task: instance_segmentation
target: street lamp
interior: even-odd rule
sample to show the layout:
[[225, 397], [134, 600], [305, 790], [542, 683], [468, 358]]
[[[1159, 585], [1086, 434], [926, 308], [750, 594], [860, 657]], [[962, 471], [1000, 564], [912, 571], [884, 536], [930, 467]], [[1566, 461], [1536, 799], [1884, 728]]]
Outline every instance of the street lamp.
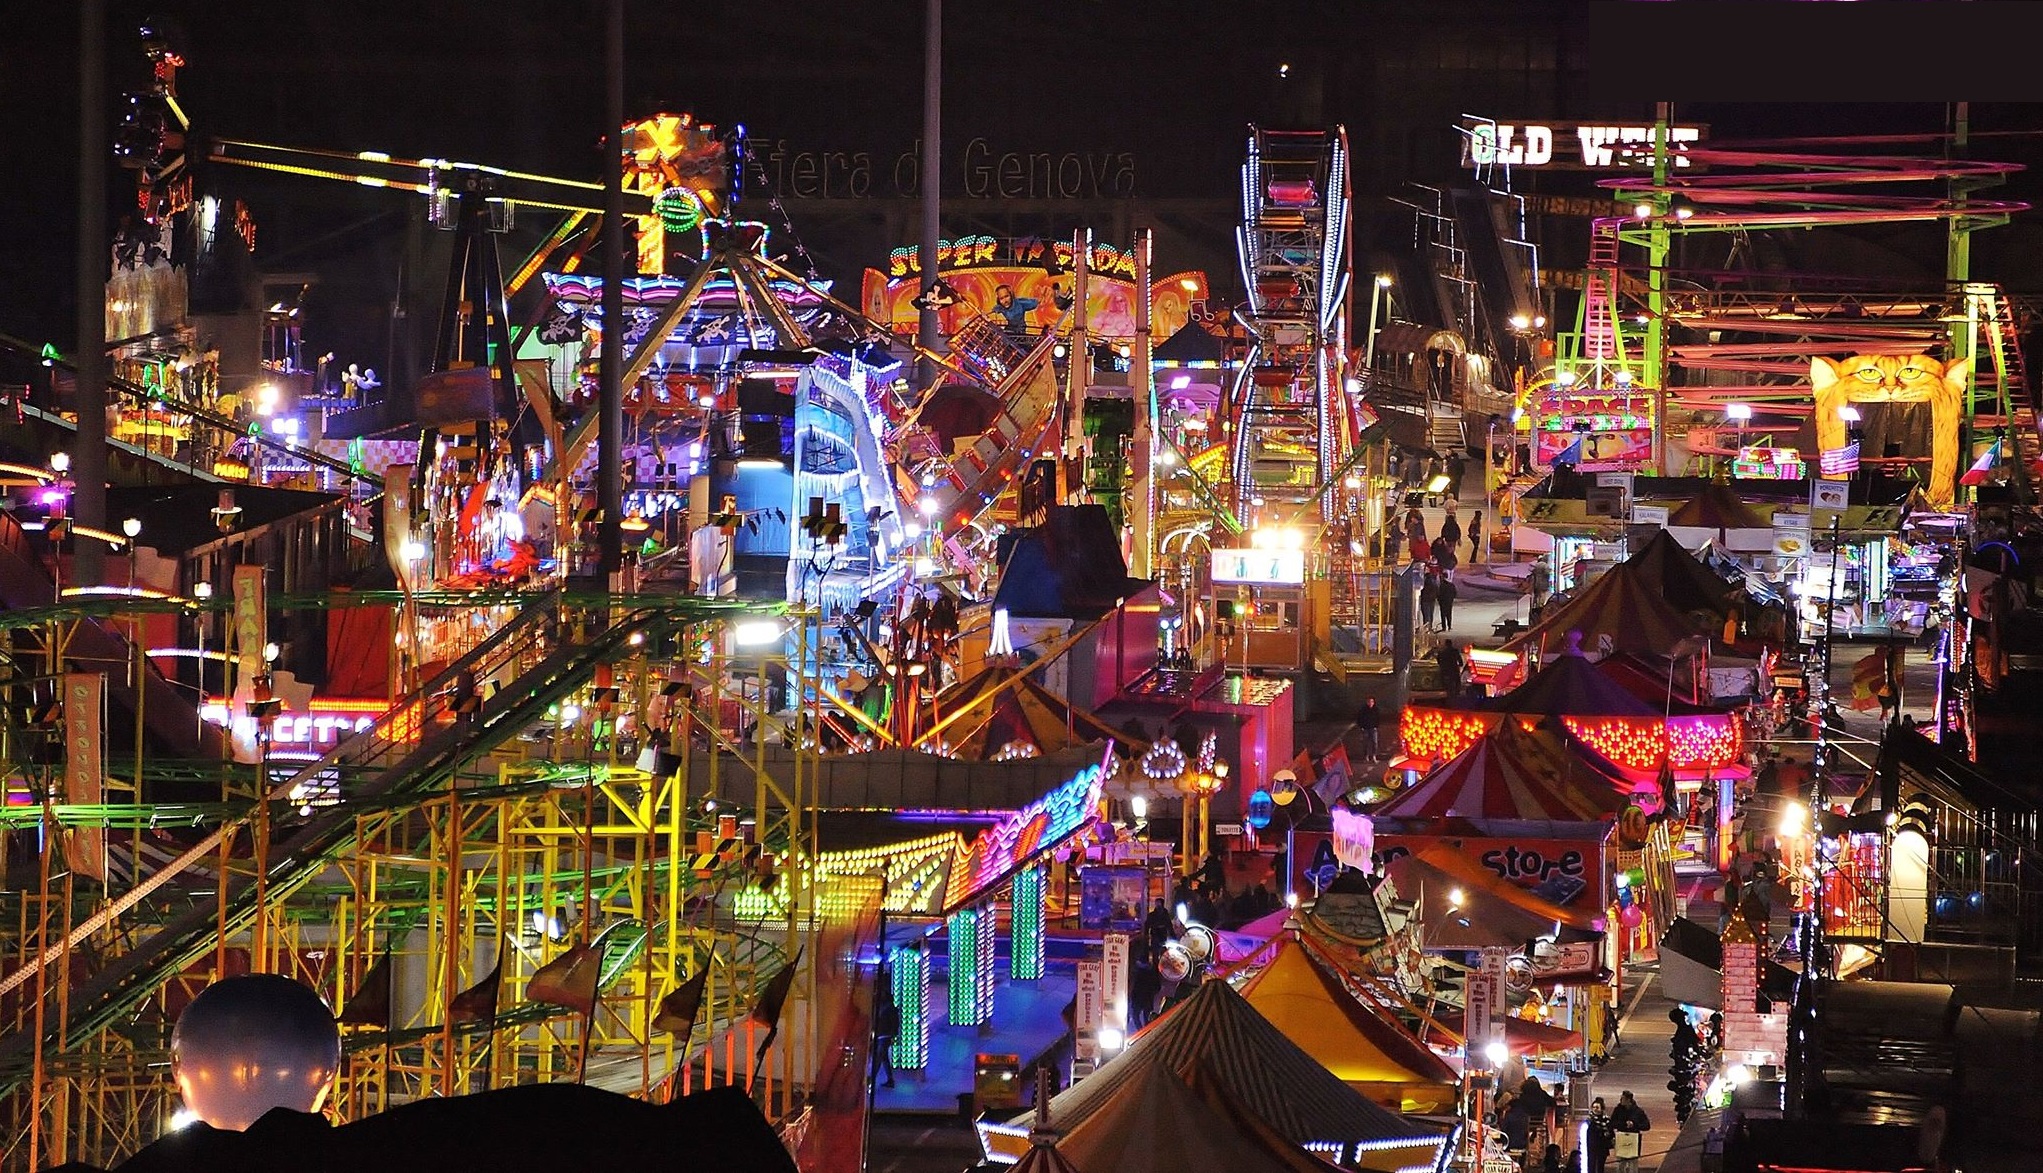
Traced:
[[1372, 286], [1368, 324], [1365, 340], [1365, 351], [1363, 365], [1365, 372], [1373, 372], [1373, 360], [1376, 342], [1379, 303], [1380, 299], [1387, 299], [1389, 291], [1393, 284], [1392, 275], [1385, 273], [1378, 273], [1375, 278]]
[[1751, 405], [1744, 403], [1730, 403], [1725, 407], [1725, 417], [1742, 425], [1749, 422], [1752, 418], [1753, 412]]
[[60, 475], [68, 473], [71, 463], [70, 455], [63, 451], [58, 451], [52, 454], [49, 463], [52, 470]]

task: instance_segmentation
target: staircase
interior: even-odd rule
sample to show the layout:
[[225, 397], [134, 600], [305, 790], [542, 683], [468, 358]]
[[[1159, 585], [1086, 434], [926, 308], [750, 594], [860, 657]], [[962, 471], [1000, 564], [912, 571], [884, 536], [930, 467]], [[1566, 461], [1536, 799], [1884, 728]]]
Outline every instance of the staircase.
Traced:
[[1981, 299], [1980, 329], [1984, 333], [1991, 361], [1984, 369], [1974, 370], [1977, 386], [1995, 405], [2005, 421], [2010, 448], [2003, 455], [2011, 463], [2010, 479], [2024, 498], [2034, 501], [2034, 488], [2030, 483], [2030, 471], [2043, 455], [2043, 433], [2039, 433], [2035, 390], [2027, 378], [2022, 346], [2025, 323], [2003, 288], [1995, 288], [1991, 300]]
[[1593, 221], [1583, 301], [1583, 357], [1593, 363], [1613, 362], [1618, 358], [1617, 333], [1617, 300], [1619, 279], [1619, 227], [1623, 220], [1615, 217], [1605, 217]]
[[[684, 616], [674, 611], [643, 610], [626, 614], [590, 637], [576, 638], [569, 613], [557, 599], [529, 604], [519, 616], [399, 703], [370, 729], [350, 738], [270, 791], [272, 847], [266, 863], [268, 903], [286, 899], [356, 844], [358, 803], [385, 806], [443, 790], [459, 769], [523, 730], [592, 677], [597, 666], [626, 654], [635, 637], [648, 641], [684, 625]], [[30, 1075], [38, 1047], [54, 1055], [113, 1026], [217, 943], [251, 924], [259, 912], [256, 877], [244, 870], [221, 876], [225, 899], [207, 899], [170, 915], [122, 954], [103, 961], [69, 991], [68, 1025], [55, 1021], [40, 1041], [23, 1032], [0, 1040], [0, 1097], [18, 1089]], [[60, 965], [71, 947], [102, 931], [180, 872], [212, 857], [225, 836], [251, 823], [252, 813], [228, 823], [136, 889], [77, 926], [64, 948], [51, 948], [45, 960]], [[464, 722], [453, 710], [450, 691], [463, 674], [476, 681], [510, 678]], [[345, 801], [298, 815], [294, 795], [339, 786]], [[32, 964], [0, 979], [0, 995], [20, 985], [35, 972]]]

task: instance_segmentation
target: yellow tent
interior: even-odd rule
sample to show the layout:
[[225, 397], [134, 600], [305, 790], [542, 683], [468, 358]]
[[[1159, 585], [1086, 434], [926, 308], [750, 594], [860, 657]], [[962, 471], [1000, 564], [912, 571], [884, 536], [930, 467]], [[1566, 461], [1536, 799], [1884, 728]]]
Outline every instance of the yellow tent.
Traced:
[[1403, 1113], [1437, 1113], [1454, 1109], [1457, 1079], [1453, 1069], [1386, 1013], [1355, 998], [1294, 936], [1282, 943], [1271, 961], [1241, 991], [1247, 1002], [1296, 1045], [1349, 1086], [1383, 1107]]

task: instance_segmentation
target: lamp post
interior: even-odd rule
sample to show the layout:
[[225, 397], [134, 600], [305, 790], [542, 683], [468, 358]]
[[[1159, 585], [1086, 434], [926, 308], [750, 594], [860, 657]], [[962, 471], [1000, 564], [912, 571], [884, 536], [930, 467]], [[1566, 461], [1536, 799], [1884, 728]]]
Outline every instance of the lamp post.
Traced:
[[1386, 298], [1394, 280], [1390, 274], [1377, 274], [1372, 284], [1363, 367], [1370, 386], [1373, 386], [1373, 359], [1376, 342], [1379, 304], [1381, 300]]

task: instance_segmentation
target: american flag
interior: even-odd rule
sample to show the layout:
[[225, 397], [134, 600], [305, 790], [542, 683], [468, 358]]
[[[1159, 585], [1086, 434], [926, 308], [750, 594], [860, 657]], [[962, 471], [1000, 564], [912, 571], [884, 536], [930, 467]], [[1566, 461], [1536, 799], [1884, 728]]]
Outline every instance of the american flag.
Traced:
[[1833, 476], [1849, 474], [1858, 471], [1860, 459], [1860, 444], [1855, 441], [1839, 449], [1822, 450], [1818, 465], [1823, 476]]

